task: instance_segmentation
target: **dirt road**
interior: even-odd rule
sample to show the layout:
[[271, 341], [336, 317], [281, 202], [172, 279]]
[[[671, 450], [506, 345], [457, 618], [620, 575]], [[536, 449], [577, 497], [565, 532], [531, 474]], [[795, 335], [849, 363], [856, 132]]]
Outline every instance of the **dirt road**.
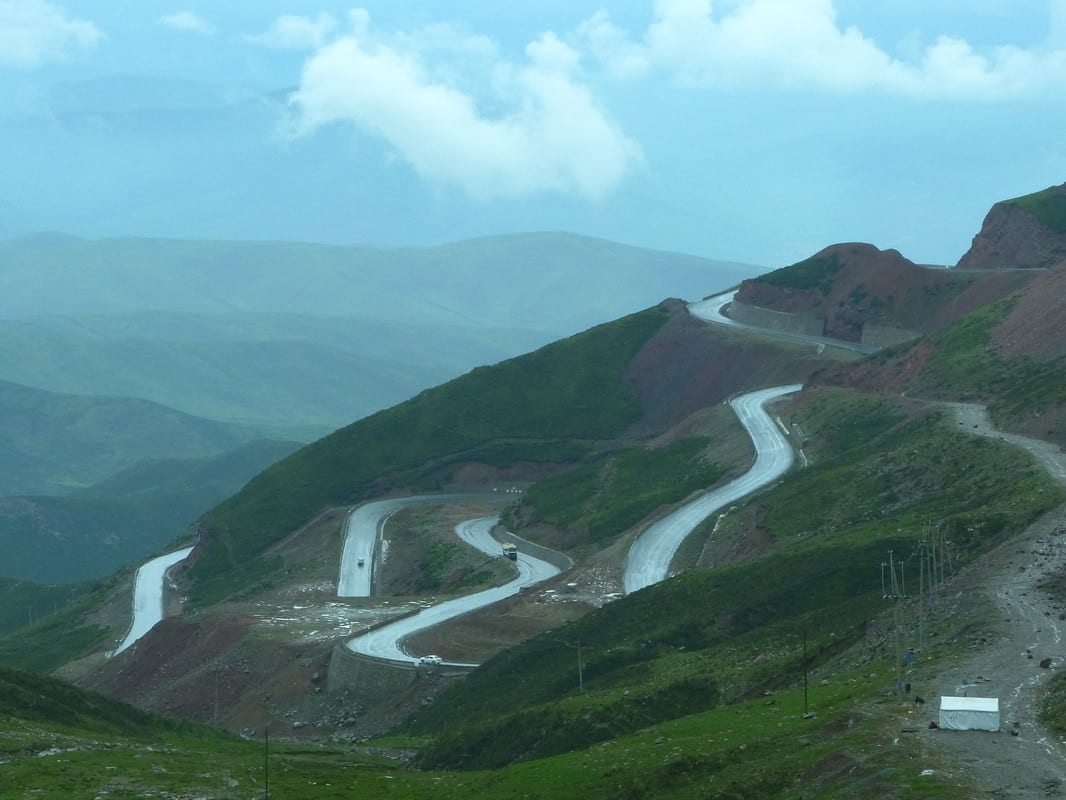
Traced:
[[[1066, 797], [1066, 745], [1039, 724], [1037, 718], [1044, 687], [1056, 670], [1066, 668], [1062, 638], [1066, 630], [1066, 609], [1038, 587], [1049, 577], [1066, 572], [1066, 507], [1059, 507], [958, 577], [956, 602], [970, 607], [992, 609], [972, 635], [971, 654], [931, 679], [935, 695], [927, 698], [927, 706], [918, 717], [935, 720], [940, 695], [999, 696], [1002, 728], [1000, 733], [937, 731], [923, 731], [922, 744], [943, 754], [959, 781], [983, 786], [983, 796], [1002, 798]], [[994, 429], [983, 406], [951, 404], [961, 426], [969, 432], [1010, 442], [1031, 452], [1057, 481], [1066, 485], [1066, 455], [1057, 446]]]

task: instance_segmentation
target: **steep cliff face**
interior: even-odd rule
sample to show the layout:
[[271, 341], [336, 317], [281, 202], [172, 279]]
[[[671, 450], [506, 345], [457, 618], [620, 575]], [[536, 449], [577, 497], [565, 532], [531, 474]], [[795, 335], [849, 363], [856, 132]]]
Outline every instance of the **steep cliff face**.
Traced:
[[987, 215], [980, 231], [974, 238], [970, 249], [959, 261], [958, 268], [994, 270], [1016, 268], [1046, 268], [1066, 259], [1066, 183], [1029, 195], [1000, 202], [994, 205]]

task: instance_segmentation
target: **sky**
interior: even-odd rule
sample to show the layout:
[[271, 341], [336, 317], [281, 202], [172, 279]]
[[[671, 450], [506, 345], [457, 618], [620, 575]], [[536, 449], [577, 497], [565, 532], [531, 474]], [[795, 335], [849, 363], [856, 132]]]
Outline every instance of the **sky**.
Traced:
[[[90, 235], [150, 235], [418, 244], [529, 230], [560, 229], [636, 244], [776, 267], [796, 261], [838, 241], [869, 241], [923, 263], [952, 264], [964, 253], [991, 204], [1066, 180], [1066, 0], [711, 0], [484, 2], [293, 3], [274, 0], [211, 2], [0, 0], [0, 167], [15, 177], [0, 187], [0, 216], [7, 209], [10, 235], [37, 226]], [[223, 119], [218, 106], [238, 108]]]

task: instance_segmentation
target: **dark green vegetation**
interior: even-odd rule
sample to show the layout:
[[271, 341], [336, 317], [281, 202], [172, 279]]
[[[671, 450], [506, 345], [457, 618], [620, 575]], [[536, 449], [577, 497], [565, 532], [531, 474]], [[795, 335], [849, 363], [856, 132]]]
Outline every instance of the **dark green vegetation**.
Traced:
[[24, 722], [50, 724], [84, 732], [152, 735], [157, 733], [193, 729], [193, 725], [176, 719], [160, 717], [76, 688], [66, 683], [47, 677], [0, 666], [0, 720], [4, 717], [17, 718]]
[[1057, 186], [1007, 201], [1005, 203], [1026, 209], [1045, 225], [1057, 233], [1066, 233], [1066, 193], [1061, 186]]
[[403, 509], [390, 517], [385, 533], [388, 544], [388, 563], [375, 574], [376, 590], [379, 595], [411, 596], [426, 593], [458, 594], [483, 589], [510, 580], [515, 576], [512, 563], [460, 544], [449, 525], [440, 525], [437, 509], [416, 508]]
[[144, 459], [175, 458], [201, 458], [221, 454], [261, 437], [257, 429], [198, 418], [152, 402], [123, 398], [61, 395], [0, 381], [0, 491], [0, 495], [29, 494], [65, 494], [88, 487]]
[[842, 265], [836, 254], [823, 257], [813, 257], [773, 271], [759, 277], [759, 282], [780, 287], [801, 290], [820, 290], [822, 294], [827, 294], [832, 285], [834, 277], [840, 270]]
[[[410, 732], [435, 737], [422, 756], [424, 766], [475, 768], [491, 767], [584, 747], [686, 712], [744, 701], [768, 689], [795, 685], [800, 671], [800, 631], [806, 631], [811, 664], [827, 667], [844, 648], [860, 640], [868, 623], [885, 610], [877, 570], [889, 551], [911, 554], [932, 519], [951, 528], [957, 565], [974, 558], [1066, 497], [1029, 458], [1006, 445], [962, 434], [941, 411], [920, 411], [892, 402], [823, 389], [795, 417], [812, 439], [817, 462], [754, 499], [755, 529], [768, 533], [770, 545], [748, 560], [683, 575], [620, 600], [580, 620], [504, 652], [413, 719]], [[583, 693], [576, 674], [580, 643]]]
[[866, 675], [843, 676], [815, 692], [819, 718], [802, 720], [802, 695], [794, 690], [720, 711], [693, 714], [581, 752], [519, 764], [499, 771], [418, 773], [384, 757], [328, 749], [278, 744], [274, 728], [267, 748], [259, 730], [254, 741], [237, 740], [190, 724], [160, 718], [41, 677], [0, 669], [0, 794], [6, 797], [51, 796], [82, 800], [105, 796], [129, 800], [155, 795], [194, 796], [211, 800], [263, 796], [269, 782], [270, 796], [324, 799], [359, 797], [411, 800], [523, 797], [538, 800], [613, 800], [623, 798], [853, 797], [888, 788], [897, 797], [965, 797], [965, 787], [952, 787], [934, 778], [918, 778], [920, 770], [936, 765], [925, 758], [910, 760], [906, 772], [896, 769], [901, 750], [880, 747], [875, 736], [859, 731], [896, 710], [867, 704], [873, 686]]
[[537, 483], [526, 493], [518, 507], [503, 521], [512, 529], [520, 531], [524, 526], [543, 524], [580, 531], [594, 542], [603, 542], [629, 529], [660, 507], [679, 502], [692, 493], [715, 485], [724, 475], [725, 469], [707, 458], [710, 441], [703, 436], [682, 440], [661, 448], [632, 447]]
[[0, 497], [0, 552], [4, 553], [0, 574], [42, 582], [70, 583], [103, 577], [123, 566], [140, 561], [187, 532], [191, 524], [202, 514], [239, 489], [248, 479], [298, 447], [292, 442], [257, 441], [216, 456], [202, 458], [157, 460], [140, 464], [71, 497]]
[[117, 577], [106, 581], [86, 586], [66, 587], [70, 592], [77, 588], [77, 594], [68, 597], [66, 605], [57, 602], [52, 608], [43, 609], [45, 614], [35, 614], [32, 622], [0, 638], [0, 664], [46, 674], [69, 662], [95, 650], [105, 651], [118, 641], [110, 642], [107, 637], [114, 635], [92, 614], [104, 603], [109, 591], [117, 582]]
[[523, 460], [552, 463], [575, 452], [572, 443], [614, 439], [639, 418], [642, 411], [633, 391], [624, 381], [625, 370], [639, 349], [668, 319], [668, 311], [655, 307], [491, 367], [481, 368], [388, 410], [363, 419], [307, 447], [263, 472], [242, 491], [210, 513], [205, 530], [203, 551], [192, 572], [191, 596], [196, 604], [214, 601], [252, 584], [276, 568], [276, 564], [259, 557], [266, 548], [327, 506], [353, 503], [383, 495], [394, 486], [420, 491], [439, 489], [448, 478], [450, 463], [478, 461], [483, 449], [491, 462]]
[[58, 609], [78, 598], [86, 591], [86, 587], [81, 585], [67, 585], [41, 584], [0, 577], [0, 637], [58, 611]]

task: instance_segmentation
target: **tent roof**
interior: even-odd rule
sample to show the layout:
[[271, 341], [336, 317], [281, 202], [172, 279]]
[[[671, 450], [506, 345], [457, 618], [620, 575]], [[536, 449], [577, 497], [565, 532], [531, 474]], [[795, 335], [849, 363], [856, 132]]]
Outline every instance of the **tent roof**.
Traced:
[[941, 696], [941, 710], [960, 711], [970, 711], [993, 712], [998, 713], [999, 709], [999, 698], [963, 697]]

